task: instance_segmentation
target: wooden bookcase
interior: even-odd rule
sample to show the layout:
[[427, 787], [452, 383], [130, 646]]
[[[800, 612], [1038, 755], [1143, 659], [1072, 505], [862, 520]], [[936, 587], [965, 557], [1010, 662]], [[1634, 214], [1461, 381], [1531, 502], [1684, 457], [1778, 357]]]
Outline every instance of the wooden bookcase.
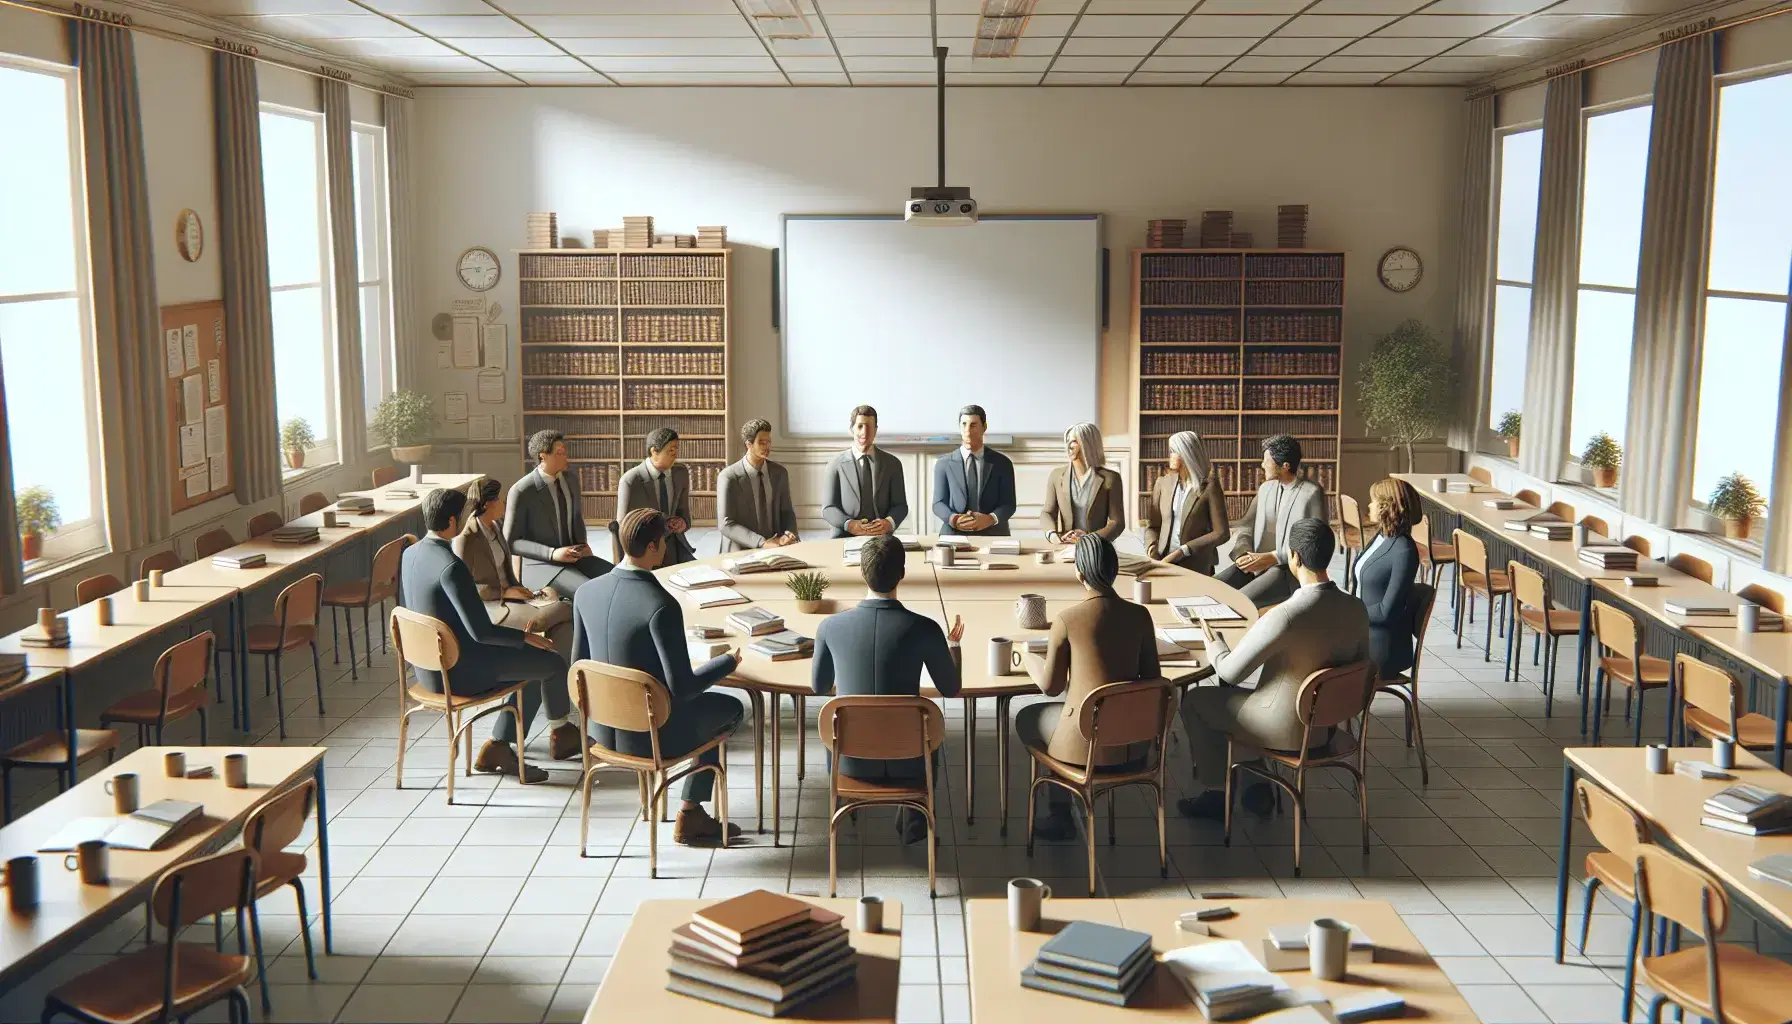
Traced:
[[715, 478], [734, 453], [728, 406], [729, 356], [729, 249], [534, 249], [518, 251], [523, 444], [534, 431], [557, 428], [566, 434], [572, 469], [578, 474], [587, 522], [602, 525], [615, 516], [617, 487], [622, 474], [645, 457], [645, 436], [654, 429], [669, 425], [680, 434], [680, 460], [690, 470], [692, 518], [699, 525], [713, 525], [716, 515]]
[[1136, 514], [1142, 521], [1154, 482], [1167, 469], [1167, 437], [1183, 429], [1199, 432], [1226, 493], [1229, 517], [1236, 523], [1260, 483], [1261, 439], [1282, 432], [1298, 438], [1303, 450], [1303, 474], [1318, 480], [1329, 496], [1335, 494], [1339, 477], [1344, 253], [1318, 250], [1140, 249], [1133, 251], [1132, 325], [1138, 454]]

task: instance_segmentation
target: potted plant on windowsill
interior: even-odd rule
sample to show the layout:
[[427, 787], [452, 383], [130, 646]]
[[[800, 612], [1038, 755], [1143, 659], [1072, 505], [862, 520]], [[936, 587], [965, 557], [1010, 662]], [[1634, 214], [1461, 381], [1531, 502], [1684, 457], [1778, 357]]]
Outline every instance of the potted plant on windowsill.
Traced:
[[378, 403], [368, 429], [376, 440], [389, 447], [392, 458], [396, 461], [411, 464], [413, 480], [419, 476], [421, 464], [431, 455], [432, 446], [429, 442], [434, 428], [433, 398], [415, 391], [397, 390], [388, 395]]
[[1501, 418], [1495, 432], [1507, 441], [1510, 458], [1518, 458], [1522, 420], [1521, 413], [1517, 410], [1507, 410]]
[[1407, 319], [1379, 338], [1358, 377], [1359, 399], [1366, 424], [1383, 438], [1390, 448], [1404, 450], [1406, 471], [1414, 470], [1413, 444], [1440, 435], [1454, 407], [1454, 377], [1449, 350], [1420, 320]]
[[1727, 539], [1748, 540], [1752, 520], [1765, 515], [1767, 503], [1752, 481], [1740, 473], [1732, 473], [1717, 482], [1707, 502], [1709, 513], [1723, 520]]
[[317, 443], [314, 434], [307, 420], [302, 417], [289, 418], [283, 425], [281, 432], [281, 444], [290, 470], [304, 469], [307, 451]]
[[1608, 433], [1601, 431], [1590, 438], [1581, 456], [1581, 463], [1592, 472], [1595, 488], [1608, 489], [1615, 487], [1622, 458], [1622, 448]]
[[787, 577], [786, 582], [796, 601], [798, 611], [805, 614], [820, 614], [826, 612], [828, 603], [823, 596], [831, 584], [826, 575], [818, 570], [811, 572], [794, 572]]
[[27, 562], [40, 558], [42, 554], [43, 538], [46, 533], [52, 533], [61, 524], [60, 515], [53, 494], [45, 487], [33, 485], [15, 493], [15, 518], [21, 541], [21, 560]]

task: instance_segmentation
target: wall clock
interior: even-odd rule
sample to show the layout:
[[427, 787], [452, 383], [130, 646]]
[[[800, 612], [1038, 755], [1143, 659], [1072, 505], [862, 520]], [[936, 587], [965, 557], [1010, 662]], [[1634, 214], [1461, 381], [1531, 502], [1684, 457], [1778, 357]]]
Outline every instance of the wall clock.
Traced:
[[1378, 272], [1381, 283], [1390, 290], [1399, 293], [1410, 291], [1422, 279], [1423, 269], [1422, 262], [1416, 251], [1406, 247], [1394, 247], [1384, 253], [1379, 262]]
[[469, 289], [480, 292], [487, 291], [496, 286], [500, 278], [500, 264], [497, 256], [489, 249], [482, 247], [472, 247], [462, 253], [457, 262], [457, 273], [462, 284]]
[[199, 216], [193, 209], [183, 209], [179, 215], [177, 221], [177, 247], [181, 256], [188, 262], [197, 262], [203, 253], [204, 241], [203, 225]]

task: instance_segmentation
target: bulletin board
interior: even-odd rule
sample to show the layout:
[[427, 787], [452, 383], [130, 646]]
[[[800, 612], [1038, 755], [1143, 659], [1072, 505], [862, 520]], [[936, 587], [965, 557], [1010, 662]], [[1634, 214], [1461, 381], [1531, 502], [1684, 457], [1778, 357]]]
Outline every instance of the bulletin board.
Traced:
[[171, 509], [178, 512], [233, 491], [228, 416], [230, 397], [223, 301], [213, 300], [161, 308], [161, 345], [157, 353], [164, 377], [168, 430]]

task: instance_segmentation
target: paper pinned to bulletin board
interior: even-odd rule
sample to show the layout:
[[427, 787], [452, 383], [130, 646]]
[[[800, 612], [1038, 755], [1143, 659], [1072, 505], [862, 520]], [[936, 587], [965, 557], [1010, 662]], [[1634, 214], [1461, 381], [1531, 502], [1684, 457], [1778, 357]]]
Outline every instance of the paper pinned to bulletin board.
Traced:
[[228, 423], [230, 394], [224, 305], [220, 299], [204, 302], [162, 307], [160, 320], [163, 337], [164, 380], [172, 511], [179, 512], [228, 493], [234, 488], [230, 469]]

